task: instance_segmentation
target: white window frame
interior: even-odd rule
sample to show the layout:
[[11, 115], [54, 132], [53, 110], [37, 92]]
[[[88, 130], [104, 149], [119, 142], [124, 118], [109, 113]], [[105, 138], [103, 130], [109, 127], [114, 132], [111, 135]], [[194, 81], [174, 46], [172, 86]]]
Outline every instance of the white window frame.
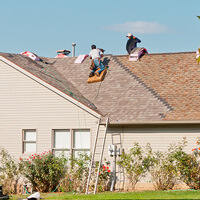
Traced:
[[[25, 154], [36, 153], [37, 151], [37, 129], [23, 129], [22, 132], [22, 153]], [[34, 131], [36, 135], [35, 136], [35, 140], [26, 140], [25, 137], [26, 132], [27, 132], [30, 131]], [[25, 144], [35, 144], [35, 146], [36, 146], [34, 151], [25, 151]]]
[[[73, 156], [75, 156], [75, 153], [76, 151], [81, 152], [87, 151], [88, 153], [88, 150], [91, 154], [91, 130], [89, 129], [52, 129], [52, 150], [55, 155], [56, 150], [57, 151], [62, 151], [66, 152], [69, 151], [69, 153]], [[65, 130], [70, 132], [70, 148], [56, 148], [55, 145], [55, 132], [60, 130], [63, 131]], [[89, 141], [90, 145], [90, 148], [75, 148], [75, 143], [74, 139], [75, 131], [88, 131], [89, 133], [90, 139], [89, 137], [90, 143]]]

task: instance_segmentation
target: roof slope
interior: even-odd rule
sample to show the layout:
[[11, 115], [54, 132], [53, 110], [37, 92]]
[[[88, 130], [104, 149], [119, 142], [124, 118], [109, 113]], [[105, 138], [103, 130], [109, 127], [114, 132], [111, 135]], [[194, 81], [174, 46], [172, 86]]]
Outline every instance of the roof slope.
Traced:
[[47, 63], [39, 61], [35, 61], [26, 56], [19, 54], [0, 53], [0, 55], [29, 72], [59, 90], [73, 98], [87, 106], [95, 111], [101, 113], [97, 109], [90, 101], [86, 99], [82, 93], [78, 90], [60, 73], [55, 69], [57, 68], [53, 68], [54, 62], [50, 63]]
[[42, 58], [44, 62], [34, 61], [27, 57], [17, 54], [10, 54], [0, 53], [4, 57], [11, 61], [67, 94], [75, 98], [79, 101], [88, 106], [94, 110], [99, 110], [103, 116], [108, 116], [111, 122], [123, 122], [128, 121], [132, 122], [145, 121], [182, 120], [200, 120], [200, 91], [199, 87], [200, 79], [200, 71], [199, 66], [195, 60], [195, 52], [187, 52], [183, 53], [149, 54], [143, 56], [140, 61], [132, 62], [128, 61], [128, 56], [120, 56], [104, 55], [104, 64], [109, 66], [108, 72], [103, 82], [88, 84], [87, 81], [90, 70], [90, 59], [86, 58], [82, 64], [74, 64], [75, 58], [71, 57], [61, 58]]
[[108, 55], [104, 57], [104, 64], [109, 65], [109, 69], [107, 74], [103, 82], [87, 84], [87, 79], [91, 69], [89, 69], [91, 60], [88, 58], [81, 64], [74, 64], [75, 58], [70, 58], [70, 57], [61, 59], [43, 58], [46, 61], [51, 63], [55, 61], [53, 68], [54, 68], [65, 76], [69, 82], [70, 82], [84, 94], [84, 96], [97, 106], [98, 109], [102, 112], [104, 116], [109, 116], [110, 121], [116, 121], [120, 122], [127, 121], [162, 120], [163, 113], [167, 113], [170, 109], [159, 100], [155, 96], [155, 95], [141, 84], [124, 69], [120, 65], [116, 63], [114, 57]]
[[176, 53], [154, 54], [149, 54], [144, 56], [140, 61], [134, 62], [129, 62], [126, 56], [116, 57], [117, 61], [134, 77], [139, 79], [141, 83], [147, 87], [160, 99], [167, 105], [171, 106], [171, 112], [165, 113], [164, 118], [166, 120], [200, 120], [200, 65], [198, 65], [195, 58], [196, 56], [195, 52], [186, 52], [182, 53]]

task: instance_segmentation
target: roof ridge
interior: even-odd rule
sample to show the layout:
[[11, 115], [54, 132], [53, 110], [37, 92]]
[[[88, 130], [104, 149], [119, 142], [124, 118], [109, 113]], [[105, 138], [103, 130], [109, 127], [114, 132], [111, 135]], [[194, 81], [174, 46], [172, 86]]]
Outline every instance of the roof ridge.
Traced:
[[[196, 53], [196, 51], [190, 51], [186, 52], [166, 52], [162, 53], [164, 52], [160, 53], [148, 53], [143, 56], [159, 55], [164, 55], [168, 54], [166, 55], [171, 54], [185, 54], [192, 53]], [[112, 55], [112, 57], [125, 57], [129, 55], [127, 54], [123, 54], [125, 55]]]
[[[171, 106], [171, 105], [167, 103], [167, 101], [163, 98], [154, 90], [150, 87], [141, 79], [135, 74], [131, 71], [123, 64], [115, 57], [113, 57], [113, 60], [122, 68], [128, 73], [137, 81], [149, 91], [155, 96], [153, 97], [156, 97], [159, 101], [163, 102], [163, 104], [171, 111], [175, 109]], [[163, 119], [165, 117], [164, 114], [160, 113], [160, 115]]]

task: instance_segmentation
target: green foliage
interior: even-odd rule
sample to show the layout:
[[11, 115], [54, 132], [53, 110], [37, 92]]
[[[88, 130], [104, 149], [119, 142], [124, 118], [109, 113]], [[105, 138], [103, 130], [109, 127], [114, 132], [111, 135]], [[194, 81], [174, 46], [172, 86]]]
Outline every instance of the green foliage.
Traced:
[[67, 169], [65, 174], [65, 178], [61, 184], [60, 186], [60, 190], [63, 192], [81, 192], [85, 190], [86, 182], [88, 174], [88, 167], [90, 159], [90, 155], [89, 157], [88, 154], [84, 153], [79, 153], [76, 158], [72, 157], [71, 156], [68, 160], [68, 162]]
[[112, 175], [112, 173], [110, 169], [110, 162], [106, 162], [105, 166], [103, 163], [101, 166], [99, 174], [98, 190], [98, 192], [106, 191], [110, 190], [110, 182], [111, 184], [110, 180]]
[[117, 162], [119, 165], [125, 169], [125, 172], [129, 181], [132, 185], [132, 189], [135, 189], [135, 186], [141, 177], [145, 175], [149, 168], [153, 163], [153, 160], [151, 156], [152, 150], [149, 144], [148, 143], [145, 149], [145, 151], [138, 143], [134, 143], [134, 147], [127, 153], [123, 153], [120, 159], [121, 160]]
[[[200, 164], [199, 162], [200, 154], [198, 146], [197, 148], [193, 149], [193, 153], [191, 155], [191, 153], [189, 154], [181, 150], [177, 152], [174, 154], [174, 158], [175, 158], [177, 163], [176, 164], [177, 172], [179, 173], [180, 177], [180, 179], [184, 182], [192, 189], [200, 189]], [[199, 145], [199, 141], [197, 141], [197, 145]]]
[[154, 165], [153, 166], [150, 170], [150, 173], [152, 177], [153, 183], [154, 181], [154, 186], [156, 190], [165, 190], [172, 189], [174, 186], [176, 182], [176, 174], [175, 167], [172, 160], [171, 161], [169, 152], [164, 152], [156, 151], [153, 156], [155, 161]]
[[63, 157], [57, 157], [52, 154], [52, 152], [48, 151], [50, 152], [45, 152], [41, 154], [34, 154], [27, 159], [21, 159], [21, 163], [24, 165], [24, 169], [23, 173], [26, 178], [32, 183], [34, 191], [36, 189], [41, 192], [49, 192], [55, 189], [59, 182], [64, 177], [66, 170], [65, 163], [66, 165], [66, 159]]
[[154, 183], [155, 181], [155, 189], [160, 190], [168, 190], [173, 188], [177, 181], [177, 171], [176, 167], [177, 163], [177, 159], [176, 155], [181, 154], [182, 154], [183, 150], [187, 143], [186, 139], [184, 137], [183, 140], [180, 142], [176, 144], [177, 143], [171, 143], [167, 151], [162, 152], [160, 151], [155, 152], [153, 155], [154, 160], [154, 164], [150, 171], [150, 174], [152, 175], [152, 179]]
[[19, 188], [17, 187], [18, 185], [18, 183], [21, 177], [21, 173], [23, 169], [23, 165], [15, 160], [14, 157], [11, 157], [8, 152], [8, 151], [3, 148], [0, 151], [0, 163], [1, 161], [0, 170], [0, 184], [2, 184], [4, 188], [4, 192], [10, 194], [15, 194], [17, 193]]

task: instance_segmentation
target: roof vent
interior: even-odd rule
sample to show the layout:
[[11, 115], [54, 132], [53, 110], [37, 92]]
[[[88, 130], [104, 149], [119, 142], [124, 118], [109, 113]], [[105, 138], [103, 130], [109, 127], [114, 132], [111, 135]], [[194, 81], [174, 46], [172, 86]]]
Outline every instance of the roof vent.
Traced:
[[75, 57], [75, 49], [76, 43], [72, 43], [72, 57]]
[[57, 56], [54, 58], [61, 58], [66, 57], [72, 52], [68, 50], [57, 50], [56, 53], [57, 51]]

